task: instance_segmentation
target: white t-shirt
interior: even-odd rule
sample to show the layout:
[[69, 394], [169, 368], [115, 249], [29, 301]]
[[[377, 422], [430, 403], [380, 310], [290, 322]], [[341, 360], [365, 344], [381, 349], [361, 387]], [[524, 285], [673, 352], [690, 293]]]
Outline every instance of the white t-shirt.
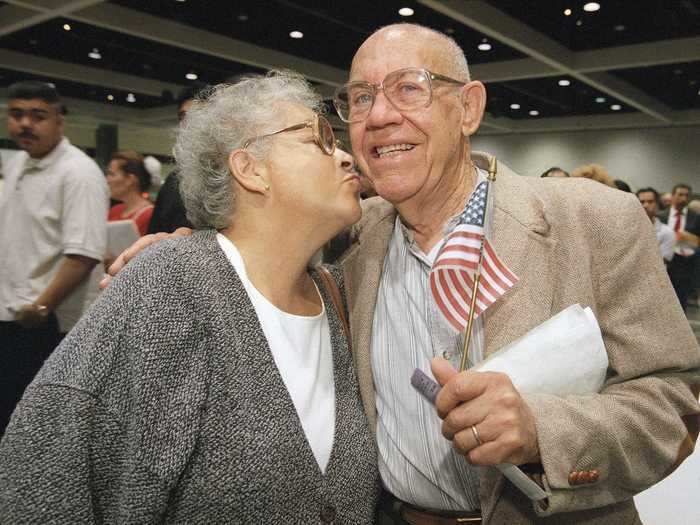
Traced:
[[332, 449], [335, 427], [335, 396], [332, 353], [329, 326], [324, 305], [320, 314], [315, 316], [299, 316], [282, 311], [265, 298], [248, 279], [243, 259], [234, 244], [222, 234], [217, 234], [219, 244], [239, 276], [253, 305], [278, 369], [289, 392], [309, 444], [321, 471], [325, 473]]

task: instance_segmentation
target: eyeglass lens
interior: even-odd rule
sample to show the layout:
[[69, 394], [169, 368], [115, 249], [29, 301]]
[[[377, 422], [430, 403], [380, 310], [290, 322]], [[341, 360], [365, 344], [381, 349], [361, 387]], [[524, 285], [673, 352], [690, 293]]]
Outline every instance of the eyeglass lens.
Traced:
[[319, 116], [318, 121], [318, 131], [321, 144], [324, 151], [329, 154], [332, 154], [335, 148], [335, 138], [334, 133], [332, 127], [328, 121], [323, 117]]
[[[423, 106], [429, 102], [431, 95], [431, 89], [430, 80], [423, 70], [399, 70], [389, 74], [383, 81], [383, 89], [386, 96], [399, 110], [408, 110]], [[359, 82], [347, 84], [340, 89], [336, 98], [338, 103], [337, 108], [343, 119], [349, 121], [363, 120], [369, 114], [375, 99], [376, 88], [370, 84]]]

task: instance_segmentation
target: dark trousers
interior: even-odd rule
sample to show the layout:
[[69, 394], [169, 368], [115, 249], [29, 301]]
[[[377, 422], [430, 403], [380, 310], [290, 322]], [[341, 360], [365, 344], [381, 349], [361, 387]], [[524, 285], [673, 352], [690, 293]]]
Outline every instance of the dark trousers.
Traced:
[[0, 322], [0, 438], [3, 435], [16, 405], [21, 398], [25, 390], [48, 357], [60, 341], [58, 323], [54, 314], [50, 314], [44, 327], [33, 329], [24, 328], [14, 322]]
[[690, 256], [686, 257], [676, 254], [668, 265], [668, 273], [672, 284], [677, 295], [679, 301], [684, 311], [686, 310], [688, 297], [693, 290], [694, 284], [696, 260], [696, 256]]

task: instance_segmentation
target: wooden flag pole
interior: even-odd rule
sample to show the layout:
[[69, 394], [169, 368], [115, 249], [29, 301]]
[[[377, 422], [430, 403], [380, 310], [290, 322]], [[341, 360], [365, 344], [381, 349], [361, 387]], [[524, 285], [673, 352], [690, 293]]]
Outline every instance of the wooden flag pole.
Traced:
[[467, 326], [464, 339], [464, 343], [459, 371], [461, 372], [466, 369], [468, 358], [468, 352], [471, 340], [473, 323], [475, 317], [476, 299], [480, 284], [481, 270], [483, 260], [484, 242], [484, 237], [482, 236], [479, 260], [478, 263], [473, 285], [470, 309]]
[[[481, 240], [479, 257], [473, 285], [470, 309], [467, 326], [465, 334], [461, 361], [459, 371], [461, 372], [465, 370], [468, 362], [468, 352], [472, 337], [473, 322], [475, 317], [476, 298], [479, 290], [482, 266], [484, 254], [484, 248], [485, 232]], [[488, 178], [489, 183], [495, 181], [497, 172], [497, 161], [495, 156], [489, 156]], [[491, 188], [488, 189], [490, 194]]]

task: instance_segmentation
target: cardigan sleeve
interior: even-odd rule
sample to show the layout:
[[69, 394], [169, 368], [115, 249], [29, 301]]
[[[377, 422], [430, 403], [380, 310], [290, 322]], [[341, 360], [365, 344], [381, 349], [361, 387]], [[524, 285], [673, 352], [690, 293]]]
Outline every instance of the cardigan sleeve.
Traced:
[[144, 253], [127, 267], [62, 342], [25, 392], [0, 443], [0, 523], [147, 523], [160, 521], [166, 509], [168, 494], [177, 482], [194, 447], [208, 383], [208, 339], [201, 320], [192, 318], [191, 303], [197, 299], [180, 267], [173, 268], [171, 262], [184, 265], [168, 246]]

